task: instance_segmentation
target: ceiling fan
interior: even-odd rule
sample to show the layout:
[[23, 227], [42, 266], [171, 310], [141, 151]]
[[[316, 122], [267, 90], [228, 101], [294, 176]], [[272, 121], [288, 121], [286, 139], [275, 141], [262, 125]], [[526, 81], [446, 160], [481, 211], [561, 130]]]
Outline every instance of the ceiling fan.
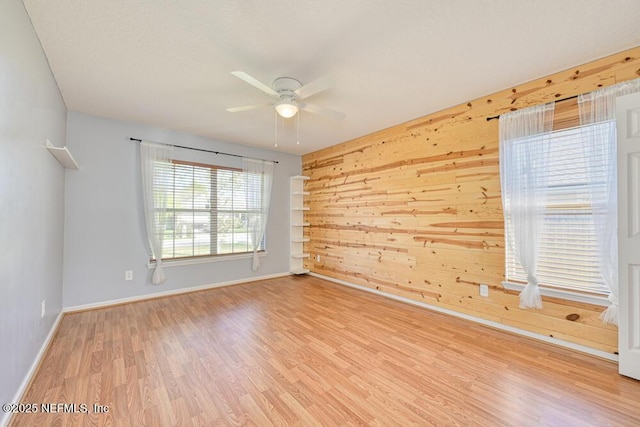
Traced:
[[345, 114], [340, 112], [305, 102], [303, 100], [330, 87], [331, 81], [326, 78], [319, 79], [302, 86], [298, 80], [287, 77], [281, 77], [276, 79], [270, 87], [244, 72], [240, 71], [233, 71], [231, 74], [259, 89], [271, 96], [277, 99], [277, 101], [265, 104], [260, 104], [229, 108], [226, 110], [230, 112], [240, 112], [270, 106], [274, 106], [278, 114], [284, 118], [290, 118], [296, 115], [300, 110], [329, 117], [340, 120], [345, 118]]

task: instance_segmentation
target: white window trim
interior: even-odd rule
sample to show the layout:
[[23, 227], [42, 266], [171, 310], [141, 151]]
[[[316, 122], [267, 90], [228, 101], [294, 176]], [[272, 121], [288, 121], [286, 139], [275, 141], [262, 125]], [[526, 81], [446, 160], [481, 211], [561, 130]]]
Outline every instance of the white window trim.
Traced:
[[[542, 284], [538, 286], [541, 295], [573, 301], [607, 307], [611, 304], [608, 297], [571, 291], [570, 290], [546, 287]], [[524, 289], [525, 284], [503, 281], [502, 284], [505, 289], [520, 292]]]
[[[201, 264], [211, 263], [243, 259], [249, 259], [253, 258], [253, 252], [247, 252], [249, 253], [205, 256], [195, 258], [175, 259], [163, 261], [162, 266], [167, 268], [181, 266]], [[151, 261], [146, 264], [147, 269], [153, 269], [156, 265], [156, 261]], [[268, 253], [265, 251], [260, 251], [258, 254], [259, 257], [265, 257]]]

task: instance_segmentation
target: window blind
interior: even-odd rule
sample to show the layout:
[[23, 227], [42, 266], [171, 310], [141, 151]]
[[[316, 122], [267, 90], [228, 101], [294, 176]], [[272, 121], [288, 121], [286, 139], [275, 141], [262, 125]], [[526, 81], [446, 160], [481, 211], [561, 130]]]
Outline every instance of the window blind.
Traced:
[[[572, 290], [602, 294], [610, 293], [599, 273], [598, 255], [592, 206], [598, 205], [607, 206], [607, 195], [604, 183], [604, 170], [586, 174], [587, 156], [605, 156], [605, 152], [587, 152], [583, 147], [580, 127], [553, 132], [545, 142], [549, 144], [551, 161], [543, 168], [547, 178], [548, 192], [547, 200], [543, 208], [544, 222], [537, 273], [540, 284]], [[507, 206], [505, 214], [506, 264], [506, 280], [527, 283], [527, 277], [514, 252], [513, 231], [510, 215], [511, 207]], [[610, 126], [616, 126], [611, 122], [605, 122], [594, 125], [602, 138], [608, 138]], [[524, 138], [521, 143], [532, 143]], [[615, 162], [617, 159], [604, 159]]]
[[[260, 209], [261, 184], [241, 170], [225, 168], [215, 166], [174, 161], [173, 163], [159, 163], [155, 164], [154, 193], [166, 192], [168, 196], [165, 212], [157, 208], [156, 215], [167, 215], [165, 230], [159, 230], [163, 243], [163, 260], [168, 259], [252, 252], [251, 234], [248, 225], [256, 209]], [[255, 200], [257, 194], [258, 200], [251, 207], [247, 199]], [[260, 245], [260, 250], [264, 250], [265, 245], [264, 238]]]

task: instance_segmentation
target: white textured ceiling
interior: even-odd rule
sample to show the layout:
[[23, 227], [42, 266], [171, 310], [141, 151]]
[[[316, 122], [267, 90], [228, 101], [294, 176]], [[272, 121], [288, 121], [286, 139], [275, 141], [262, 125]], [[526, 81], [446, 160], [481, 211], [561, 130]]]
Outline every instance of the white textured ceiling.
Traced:
[[344, 112], [347, 118], [341, 122], [303, 112], [300, 121], [300, 146], [296, 145], [294, 120], [287, 120], [279, 136], [279, 150], [299, 154], [310, 152], [379, 130], [518, 84], [617, 52], [640, 45], [640, 0], [222, 0], [23, 0], [69, 110], [192, 133], [227, 142], [274, 148], [274, 114], [271, 108], [229, 114], [225, 108], [270, 101], [269, 96], [229, 74], [239, 69], [268, 84], [280, 76], [294, 77], [304, 84], [327, 75], [336, 82], [333, 87], [308, 99], [315, 104]]

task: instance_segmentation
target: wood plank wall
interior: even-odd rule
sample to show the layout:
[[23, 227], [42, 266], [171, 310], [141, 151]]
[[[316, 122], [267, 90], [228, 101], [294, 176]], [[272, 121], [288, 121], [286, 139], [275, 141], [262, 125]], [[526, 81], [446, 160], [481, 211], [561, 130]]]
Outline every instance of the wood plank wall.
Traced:
[[[498, 121], [485, 119], [512, 110], [588, 92], [597, 88], [640, 77], [640, 46], [599, 60], [478, 99], [378, 132], [303, 156], [303, 173], [311, 177], [305, 188], [312, 193], [304, 202], [312, 207], [305, 217], [311, 224], [307, 232], [310, 239], [304, 250], [312, 255], [305, 265], [313, 272], [448, 309], [612, 353], [617, 352], [617, 328], [602, 324], [598, 317], [602, 307], [544, 297], [543, 310], [522, 310], [518, 308], [518, 295], [503, 289], [505, 252], [498, 161]], [[558, 122], [570, 120], [576, 105], [559, 108]], [[479, 297], [479, 283], [490, 285], [490, 297]], [[566, 320], [569, 314], [579, 314], [579, 320]]]

